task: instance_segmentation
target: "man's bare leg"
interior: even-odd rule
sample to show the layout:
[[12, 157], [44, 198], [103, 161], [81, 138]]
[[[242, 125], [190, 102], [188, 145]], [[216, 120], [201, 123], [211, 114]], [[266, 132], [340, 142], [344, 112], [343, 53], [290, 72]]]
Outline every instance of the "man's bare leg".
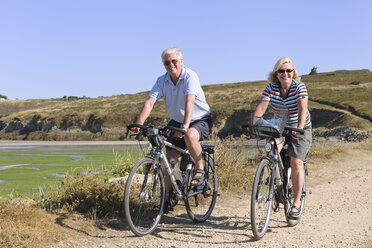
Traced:
[[[198, 132], [195, 128], [190, 128], [187, 132], [185, 136], [185, 142], [189, 151], [195, 162], [196, 168], [197, 169], [203, 170], [204, 168], [203, 162], [202, 159], [202, 148], [199, 141], [200, 137], [200, 136]], [[192, 184], [194, 184], [198, 183], [198, 181], [193, 179]], [[202, 174], [197, 172], [195, 176], [202, 176]]]

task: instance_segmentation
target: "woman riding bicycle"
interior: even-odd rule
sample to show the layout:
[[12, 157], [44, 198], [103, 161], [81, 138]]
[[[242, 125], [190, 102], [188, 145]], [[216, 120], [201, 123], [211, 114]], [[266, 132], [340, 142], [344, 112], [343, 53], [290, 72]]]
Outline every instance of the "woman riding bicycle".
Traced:
[[[304, 134], [300, 134], [299, 132], [292, 131], [288, 145], [287, 154], [290, 158], [290, 162], [292, 171], [292, 182], [294, 190], [294, 198], [293, 205], [290, 212], [290, 216], [294, 218], [299, 217], [301, 210], [300, 208], [302, 188], [304, 183], [304, 176], [303, 163], [306, 158], [312, 142], [312, 137], [310, 112], [308, 110], [308, 94], [305, 84], [301, 81], [292, 61], [289, 57], [284, 57], [278, 60], [268, 78], [269, 83], [262, 94], [261, 99], [262, 100], [259, 106], [257, 106], [254, 116], [261, 117], [266, 110], [269, 101], [279, 103], [283, 103], [288, 107], [290, 115], [286, 125], [294, 128], [304, 129]], [[277, 140], [279, 153], [283, 146], [284, 139], [283, 137]]]

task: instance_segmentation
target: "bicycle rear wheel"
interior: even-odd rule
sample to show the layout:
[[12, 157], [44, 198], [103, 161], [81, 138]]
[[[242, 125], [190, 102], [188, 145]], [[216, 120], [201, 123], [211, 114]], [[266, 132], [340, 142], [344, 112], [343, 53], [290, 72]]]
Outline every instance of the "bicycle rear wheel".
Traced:
[[194, 164], [192, 170], [187, 176], [187, 193], [185, 200], [185, 204], [187, 212], [190, 218], [196, 223], [203, 222], [209, 218], [214, 208], [216, 202], [217, 194], [217, 174], [214, 160], [209, 156], [204, 154], [203, 159], [205, 175], [205, 183], [199, 186], [192, 186], [191, 184], [194, 173], [195, 166]]
[[255, 176], [252, 190], [251, 201], [251, 223], [253, 235], [256, 240], [260, 240], [265, 234], [267, 230], [270, 218], [272, 206], [273, 191], [274, 179], [273, 174], [274, 170], [271, 170], [270, 167], [271, 162], [267, 159], [262, 159], [257, 169]]
[[126, 220], [128, 225], [134, 234], [138, 236], [143, 236], [149, 234], [154, 231], [160, 220], [163, 212], [165, 193], [164, 177], [161, 169], [154, 166], [155, 160], [148, 158], [143, 158], [132, 169], [127, 179], [124, 194], [124, 207]]
[[294, 199], [294, 195], [292, 183], [291, 168], [288, 168], [287, 171], [288, 188], [287, 189], [287, 198], [284, 205], [284, 209], [287, 222], [290, 227], [292, 227], [298, 224], [299, 223], [303, 213], [306, 195], [306, 163], [304, 163], [304, 181], [301, 198], [301, 203], [300, 207], [301, 209], [300, 216], [295, 219], [290, 217], [289, 213], [293, 204]]

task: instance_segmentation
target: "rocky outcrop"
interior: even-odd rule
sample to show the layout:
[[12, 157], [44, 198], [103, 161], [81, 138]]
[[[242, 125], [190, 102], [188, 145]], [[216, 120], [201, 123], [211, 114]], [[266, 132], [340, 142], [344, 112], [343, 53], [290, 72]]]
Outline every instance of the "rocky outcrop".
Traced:
[[[15, 118], [8, 123], [0, 120], [0, 138], [14, 140], [82, 140], [121, 140], [126, 139], [126, 125], [129, 123], [123, 123], [122, 126], [105, 126], [106, 118], [98, 117], [92, 114], [85, 118], [77, 114], [63, 116], [61, 120], [57, 121], [52, 118], [46, 118], [39, 115], [34, 115], [29, 121], [25, 121]], [[342, 113], [338, 111], [334, 111], [319, 109], [312, 109], [313, 135], [321, 137], [335, 137], [347, 141], [363, 141], [361, 140], [372, 138], [372, 131], [364, 131], [354, 128], [340, 128], [335, 121]], [[240, 125], [249, 123], [249, 111], [245, 110], [236, 110], [232, 115], [223, 117], [215, 117], [213, 130], [213, 134], [220, 138], [225, 138], [229, 136], [239, 137], [244, 133]], [[169, 119], [150, 117], [147, 122], [148, 125], [165, 126]]]
[[96, 134], [97, 133], [99, 132], [102, 133], [102, 127], [105, 119], [97, 118], [92, 114], [91, 114], [88, 119], [86, 123], [82, 128], [82, 130], [87, 131], [89, 131]]
[[244, 133], [241, 127], [241, 125], [246, 124], [249, 122], [249, 115], [250, 117], [249, 111], [245, 110], [239, 110], [234, 112], [231, 116], [227, 118], [225, 122], [221, 123], [222, 124], [219, 129], [216, 135], [220, 138], [225, 138], [228, 136], [239, 137]]
[[16, 131], [20, 131], [23, 130], [24, 127], [22, 123], [19, 118], [14, 118], [13, 121], [12, 121], [6, 126], [5, 131], [7, 133]]
[[0, 122], [0, 131], [4, 129], [7, 125], [5, 122], [1, 121]]
[[33, 117], [24, 127], [20, 132], [20, 134], [30, 134], [28, 133], [39, 131], [48, 132], [52, 129], [55, 124], [55, 123], [54, 119], [51, 119], [41, 118], [41, 116], [37, 115], [38, 116], [33, 116]]
[[[120, 133], [116, 134], [115, 131], [105, 128], [103, 126], [105, 120], [101, 118], [97, 118], [94, 114], [91, 114], [86, 121], [77, 115], [72, 115], [64, 116], [61, 122], [59, 123], [52, 118], [43, 118], [39, 115], [34, 115], [30, 121], [22, 121], [16, 117], [8, 123], [0, 121], [0, 138], [6, 139], [41, 140], [90, 140], [98, 138], [110, 140], [113, 138], [116, 139], [122, 139], [121, 133], [125, 133], [120, 128]], [[101, 137], [105, 130], [108, 134], [108, 138]]]
[[313, 136], [326, 138], [335, 137], [341, 140], [342, 140], [350, 142], [359, 142], [367, 139], [371, 139], [372, 137], [372, 131], [364, 131], [353, 128], [335, 128], [337, 129], [327, 130], [321, 130], [313, 129]]

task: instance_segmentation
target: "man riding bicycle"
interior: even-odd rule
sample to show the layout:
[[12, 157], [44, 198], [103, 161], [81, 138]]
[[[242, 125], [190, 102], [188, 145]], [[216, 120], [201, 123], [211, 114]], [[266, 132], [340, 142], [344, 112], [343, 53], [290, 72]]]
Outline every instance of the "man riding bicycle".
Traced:
[[[192, 185], [201, 185], [204, 181], [204, 168], [202, 160], [202, 149], [199, 141], [206, 139], [211, 132], [212, 124], [212, 120], [210, 114], [210, 108], [207, 102], [198, 77], [196, 73], [190, 69], [183, 66], [183, 56], [182, 51], [178, 48], [168, 48], [162, 52], [161, 56], [163, 64], [167, 72], [158, 78], [150, 93], [148, 98], [145, 102], [136, 122], [142, 126], [150, 114], [155, 104], [159, 99], [164, 98], [165, 105], [171, 119], [168, 125], [183, 129], [187, 132], [184, 136], [179, 132], [175, 132], [174, 136], [168, 139], [169, 142], [184, 149], [187, 147], [191, 154], [195, 162], [197, 170], [192, 180]], [[169, 210], [169, 192], [171, 188], [170, 182], [167, 176], [164, 184], [166, 184], [165, 211]], [[180, 153], [173, 149], [168, 149], [167, 154], [168, 160], [173, 159], [180, 161]], [[138, 132], [139, 128], [133, 128], [132, 132]]]

